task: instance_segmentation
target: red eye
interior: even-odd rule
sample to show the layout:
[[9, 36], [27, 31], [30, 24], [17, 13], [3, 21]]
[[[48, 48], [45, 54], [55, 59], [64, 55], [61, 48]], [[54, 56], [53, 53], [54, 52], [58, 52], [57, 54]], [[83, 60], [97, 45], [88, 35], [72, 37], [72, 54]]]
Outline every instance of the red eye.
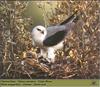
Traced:
[[37, 29], [38, 31], [42, 31], [38, 28]]

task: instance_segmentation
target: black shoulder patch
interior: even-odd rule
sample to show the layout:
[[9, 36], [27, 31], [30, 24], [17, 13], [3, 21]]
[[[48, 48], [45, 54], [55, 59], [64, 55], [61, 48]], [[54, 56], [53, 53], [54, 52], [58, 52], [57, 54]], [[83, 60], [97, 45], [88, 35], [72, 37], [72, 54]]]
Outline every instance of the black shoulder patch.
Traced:
[[52, 46], [56, 45], [64, 39], [66, 32], [67, 31], [60, 31], [58, 32], [57, 32], [53, 35], [44, 40], [43, 43], [45, 46]]

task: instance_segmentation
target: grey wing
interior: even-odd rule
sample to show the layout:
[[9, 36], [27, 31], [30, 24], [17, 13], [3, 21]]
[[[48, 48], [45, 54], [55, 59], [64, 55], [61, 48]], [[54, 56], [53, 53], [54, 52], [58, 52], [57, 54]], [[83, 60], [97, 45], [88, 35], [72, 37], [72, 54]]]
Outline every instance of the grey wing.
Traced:
[[60, 31], [61, 31], [65, 30], [66, 26], [64, 25], [59, 25], [61, 26], [57, 25], [59, 26], [52, 26], [47, 28], [47, 34], [46, 38], [50, 37], [51, 36]]
[[77, 11], [73, 13], [70, 17], [66, 19], [58, 25], [63, 25], [70, 22], [77, 22], [79, 18], [79, 15], [75, 15], [79, 12]]
[[56, 26], [48, 27], [47, 30], [47, 35], [44, 41], [43, 42], [44, 45], [49, 47], [50, 46], [55, 46], [56, 45], [63, 40], [66, 35], [67, 32], [65, 24], [64, 26]]
[[77, 14], [75, 13], [72, 15], [67, 19], [58, 25], [56, 26], [48, 27], [47, 30], [47, 35], [44, 41], [43, 42], [44, 45], [47, 46], [54, 46], [58, 44], [58, 43], [62, 41], [68, 32], [69, 30], [73, 29], [73, 28], [75, 25], [74, 21], [75, 23], [78, 17], [73, 15]]

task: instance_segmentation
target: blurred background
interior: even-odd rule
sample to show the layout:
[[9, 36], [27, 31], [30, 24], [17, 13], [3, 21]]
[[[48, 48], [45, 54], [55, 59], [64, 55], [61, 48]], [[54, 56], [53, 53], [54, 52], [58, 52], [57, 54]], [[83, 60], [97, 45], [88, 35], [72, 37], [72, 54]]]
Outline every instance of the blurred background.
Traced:
[[[3, 79], [25, 79], [37, 79], [35, 78], [44, 79], [48, 79], [46, 78], [53, 79], [99, 79], [100, 67], [99, 69], [100, 63], [100, 2], [99, 0], [95, 1], [90, 0], [80, 1], [67, 0], [65, 1], [18, 1], [6, 1], [6, 0], [0, 2], [0, 78]], [[67, 36], [66, 35], [65, 44], [64, 42], [65, 47], [62, 49], [57, 51], [56, 54], [56, 62], [50, 66], [47, 65], [42, 63], [38, 60], [37, 56], [40, 52], [38, 47], [33, 48], [32, 43], [32, 41], [31, 32], [34, 26], [39, 25], [44, 25], [45, 27], [55, 25], [61, 22], [65, 19], [72, 15], [77, 10], [80, 14], [81, 25], [77, 23], [77, 25], [73, 31]]]
[[28, 5], [24, 12], [23, 13], [23, 17], [30, 17], [32, 19], [33, 27], [37, 25], [44, 25], [43, 13], [42, 9], [40, 9], [37, 5], [37, 1], [30, 1], [29, 0]]
[[27, 8], [24, 10], [23, 15], [25, 17], [30, 17], [32, 21], [33, 25], [34, 26], [38, 25], [42, 25], [47, 26], [48, 22], [49, 21], [45, 21], [49, 18], [48, 17], [52, 15], [52, 12], [54, 12], [54, 10], [57, 5], [57, 1], [29, 1], [28, 4]]

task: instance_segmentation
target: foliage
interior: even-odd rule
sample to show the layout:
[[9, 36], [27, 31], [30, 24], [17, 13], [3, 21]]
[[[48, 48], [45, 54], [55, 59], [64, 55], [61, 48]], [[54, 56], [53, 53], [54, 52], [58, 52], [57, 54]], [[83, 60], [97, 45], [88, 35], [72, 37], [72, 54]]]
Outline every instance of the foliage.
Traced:
[[[1, 1], [0, 6], [0, 40], [1, 38], [0, 45], [0, 54], [1, 54], [0, 58], [2, 67], [0, 67], [1, 73], [2, 73], [0, 77], [3, 78], [50, 78], [71, 79], [75, 78], [88, 79], [93, 78], [91, 79], [99, 78], [100, 68], [99, 70], [100, 56], [100, 52], [99, 54], [100, 48], [100, 39], [99, 34], [100, 36], [100, 1], [76, 1], [69, 0], [65, 1], [38, 1], [36, 2], [38, 7], [44, 12], [43, 15], [45, 23], [45, 26], [54, 25], [55, 25], [61, 22], [77, 10], [80, 14], [81, 25], [79, 21], [74, 30], [70, 32], [68, 36], [66, 36], [66, 37], [63, 50], [58, 50], [56, 53], [56, 62], [50, 66], [43, 63], [39, 60], [37, 56], [39, 55], [39, 48], [35, 47], [35, 48], [32, 47], [31, 36], [29, 29], [31, 26], [31, 20], [32, 19], [23, 17], [23, 12], [26, 8], [29, 2], [25, 1]], [[46, 6], [50, 7], [48, 11], [46, 8]]]
[[[1, 35], [0, 35], [2, 38], [1, 43], [3, 43], [3, 49], [2, 51], [3, 53], [2, 57], [4, 58], [2, 58], [4, 68], [3, 66], [3, 75], [7, 75], [8, 79], [9, 77], [9, 73], [8, 73], [11, 66], [13, 66], [14, 63], [21, 58], [22, 58], [22, 54], [24, 50], [25, 52], [28, 48], [29, 43], [30, 45], [30, 32], [29, 34], [28, 30], [30, 23], [30, 18], [22, 18], [22, 13], [26, 7], [27, 6], [27, 2], [23, 1], [19, 2], [21, 1], [1, 1], [0, 6], [0, 25]], [[7, 72], [8, 74], [8, 75], [6, 74]]]

